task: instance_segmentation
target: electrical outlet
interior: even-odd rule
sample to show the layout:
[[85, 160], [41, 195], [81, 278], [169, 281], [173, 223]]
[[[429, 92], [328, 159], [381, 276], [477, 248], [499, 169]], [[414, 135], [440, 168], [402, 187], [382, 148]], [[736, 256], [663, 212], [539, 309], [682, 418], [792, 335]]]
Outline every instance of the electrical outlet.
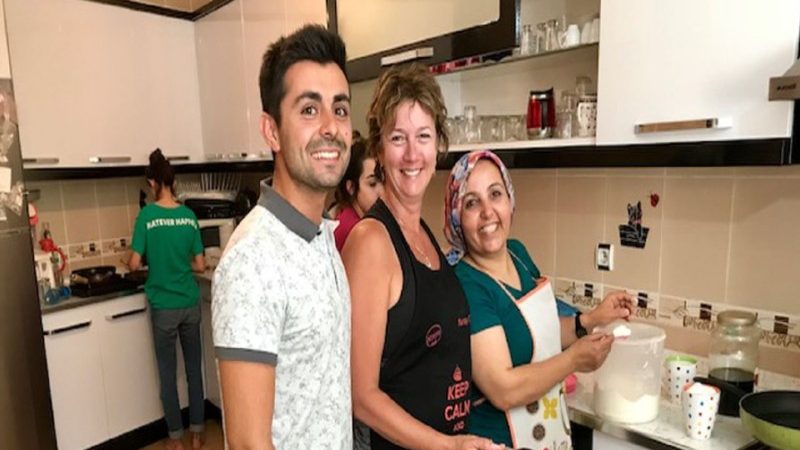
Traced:
[[613, 271], [613, 244], [599, 243], [596, 250], [595, 259], [596, 269], [604, 271]]

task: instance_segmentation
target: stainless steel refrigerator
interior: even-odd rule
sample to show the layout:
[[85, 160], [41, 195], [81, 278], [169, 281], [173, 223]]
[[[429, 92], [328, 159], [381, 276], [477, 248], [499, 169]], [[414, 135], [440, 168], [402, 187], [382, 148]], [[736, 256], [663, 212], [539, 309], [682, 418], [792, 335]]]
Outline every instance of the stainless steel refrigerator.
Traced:
[[33, 256], [32, 241], [22, 180], [22, 164], [11, 80], [0, 78], [0, 449], [56, 449], [56, 444], [40, 309]]

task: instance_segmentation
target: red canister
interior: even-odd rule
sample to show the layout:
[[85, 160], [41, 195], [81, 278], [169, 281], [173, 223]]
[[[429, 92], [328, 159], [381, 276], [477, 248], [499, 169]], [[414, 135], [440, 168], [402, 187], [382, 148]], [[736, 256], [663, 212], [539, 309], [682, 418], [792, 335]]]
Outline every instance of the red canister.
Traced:
[[555, 115], [554, 88], [541, 91], [530, 91], [527, 115], [527, 127], [529, 139], [551, 138], [556, 124]]

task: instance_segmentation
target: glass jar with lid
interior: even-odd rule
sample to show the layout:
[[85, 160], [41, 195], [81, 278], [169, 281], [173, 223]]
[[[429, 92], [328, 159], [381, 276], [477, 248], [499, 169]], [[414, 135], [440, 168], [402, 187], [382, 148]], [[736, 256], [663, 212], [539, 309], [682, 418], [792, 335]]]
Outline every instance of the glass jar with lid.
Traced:
[[[709, 378], [735, 387], [746, 393], [753, 392], [755, 381], [755, 374], [758, 361], [758, 347], [761, 334], [756, 315], [749, 312], [734, 310], [722, 311], [717, 316], [717, 326], [712, 332], [709, 351]], [[723, 390], [720, 403], [720, 413], [728, 415], [738, 415], [738, 398], [734, 395], [726, 395], [726, 390]]]

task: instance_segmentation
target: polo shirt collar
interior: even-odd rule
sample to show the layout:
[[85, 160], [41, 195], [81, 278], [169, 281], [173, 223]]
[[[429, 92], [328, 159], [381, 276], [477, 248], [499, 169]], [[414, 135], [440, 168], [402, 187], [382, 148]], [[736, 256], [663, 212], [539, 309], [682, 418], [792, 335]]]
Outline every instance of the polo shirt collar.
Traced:
[[320, 227], [312, 222], [281, 196], [267, 184], [266, 180], [262, 180], [260, 184], [260, 196], [258, 202], [259, 205], [265, 208], [271, 213], [290, 230], [305, 240], [310, 243], [320, 231]]

